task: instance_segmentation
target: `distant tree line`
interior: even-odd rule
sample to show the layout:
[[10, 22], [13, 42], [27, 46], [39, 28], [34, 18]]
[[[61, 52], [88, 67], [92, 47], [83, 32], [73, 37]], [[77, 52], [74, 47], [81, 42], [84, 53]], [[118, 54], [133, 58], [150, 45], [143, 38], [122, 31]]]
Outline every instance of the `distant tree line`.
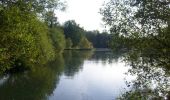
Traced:
[[85, 34], [85, 30], [78, 25], [74, 20], [70, 20], [70, 21], [65, 22], [63, 26], [63, 28], [66, 40], [66, 49], [89, 49], [93, 48], [93, 44], [86, 38]]
[[102, 33], [96, 30], [94, 31], [86, 31], [85, 34], [87, 38], [91, 43], [92, 41], [93, 46], [96, 48], [110, 48], [110, 43], [112, 39], [112, 34], [110, 34], [107, 32], [102, 32]]

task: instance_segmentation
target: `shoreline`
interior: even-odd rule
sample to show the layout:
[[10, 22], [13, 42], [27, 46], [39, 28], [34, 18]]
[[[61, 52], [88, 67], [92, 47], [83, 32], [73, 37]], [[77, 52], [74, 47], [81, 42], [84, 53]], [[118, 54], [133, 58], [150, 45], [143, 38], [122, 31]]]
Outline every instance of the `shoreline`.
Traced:
[[84, 49], [76, 49], [73, 48], [69, 49], [63, 49], [66, 50], [81, 50], [79, 51], [83, 50], [81, 51], [85, 50], [89, 50], [100, 51], [113, 51], [111, 49], [107, 48], [96, 48]]

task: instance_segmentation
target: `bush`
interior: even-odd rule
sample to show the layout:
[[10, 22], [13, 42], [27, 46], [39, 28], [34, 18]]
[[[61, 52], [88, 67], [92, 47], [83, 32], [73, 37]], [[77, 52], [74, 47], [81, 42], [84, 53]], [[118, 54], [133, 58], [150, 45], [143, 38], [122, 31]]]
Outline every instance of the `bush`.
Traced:
[[49, 32], [52, 40], [52, 44], [54, 45], [55, 49], [56, 52], [59, 53], [64, 50], [66, 43], [64, 33], [62, 29], [58, 27], [56, 27], [48, 29], [51, 31]]
[[29, 65], [39, 61], [40, 63], [41, 58], [46, 58], [44, 61], [54, 58], [54, 54], [55, 56], [53, 45], [52, 45], [47, 33], [48, 33], [47, 27], [41, 22], [39, 21], [35, 15], [35, 14], [27, 12], [22, 11], [16, 6], [12, 6], [14, 7], [7, 8], [0, 11], [0, 34], [1, 38], [0, 43], [0, 72], [4, 72], [4, 71], [8, 70], [17, 66], [29, 66]]

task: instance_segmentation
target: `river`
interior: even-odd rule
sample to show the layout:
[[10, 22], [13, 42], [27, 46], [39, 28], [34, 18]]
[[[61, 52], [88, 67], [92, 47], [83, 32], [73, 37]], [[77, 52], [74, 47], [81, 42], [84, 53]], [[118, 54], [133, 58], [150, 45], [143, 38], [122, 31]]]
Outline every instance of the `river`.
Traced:
[[[135, 68], [131, 66], [130, 62], [124, 61], [124, 57], [125, 53], [113, 53], [110, 51], [74, 51], [66, 50], [62, 55], [58, 55], [56, 59], [45, 66], [37, 66], [31, 69], [31, 71], [27, 71], [19, 73], [12, 74], [8, 74], [0, 77], [0, 100], [109, 100], [122, 99], [126, 98], [130, 96], [134, 97], [133, 95], [139, 96], [143, 96], [147, 95], [146, 98], [157, 96], [160, 98], [167, 99], [170, 83], [169, 82], [170, 79], [165, 70], [158, 68], [152, 68], [148, 67], [142, 70], [144, 68]], [[137, 90], [143, 91], [145, 92], [138, 92]], [[151, 70], [152, 74], [148, 74]]]

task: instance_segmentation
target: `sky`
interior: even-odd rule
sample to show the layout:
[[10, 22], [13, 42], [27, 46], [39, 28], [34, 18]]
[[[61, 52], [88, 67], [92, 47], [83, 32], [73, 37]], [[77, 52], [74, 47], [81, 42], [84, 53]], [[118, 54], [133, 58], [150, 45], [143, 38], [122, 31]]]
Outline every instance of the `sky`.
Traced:
[[67, 2], [67, 6], [66, 11], [62, 12], [63, 11], [56, 11], [56, 13], [55, 13], [58, 18], [58, 21], [62, 24], [66, 21], [71, 20], [75, 20], [77, 24], [78, 24], [86, 30], [97, 30], [101, 31], [105, 29], [104, 26], [104, 24], [102, 20], [102, 16], [100, 15], [99, 11], [102, 6], [102, 4], [107, 0], [66, 0]]

